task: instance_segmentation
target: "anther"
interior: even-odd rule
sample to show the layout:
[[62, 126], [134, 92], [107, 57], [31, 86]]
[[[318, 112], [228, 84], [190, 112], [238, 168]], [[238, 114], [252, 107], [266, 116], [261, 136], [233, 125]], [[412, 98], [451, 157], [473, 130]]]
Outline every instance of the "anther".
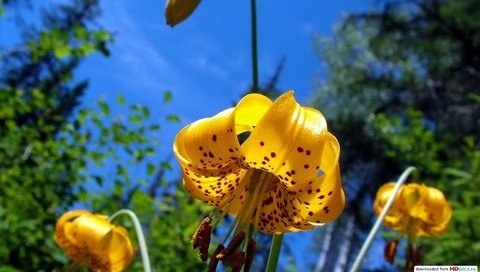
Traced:
[[235, 235], [232, 239], [230, 243], [223, 251], [216, 255], [216, 257], [220, 260], [222, 260], [227, 257], [231, 255], [240, 245], [243, 241], [246, 235], [244, 231], [241, 231]]
[[199, 255], [202, 261], [206, 261], [208, 258], [208, 250], [210, 242], [211, 236], [211, 218], [207, 216], [207, 217], [203, 219], [203, 220], [195, 232], [192, 238], [192, 245], [195, 250], [198, 246], [199, 248]]
[[245, 262], [244, 267], [244, 272], [248, 272], [250, 270], [254, 257], [255, 250], [256, 246], [256, 240], [254, 239], [250, 239], [248, 242], [246, 252]]
[[237, 251], [235, 252], [234, 252], [228, 256], [225, 257], [222, 261], [224, 265], [232, 268], [232, 272], [240, 272], [243, 265], [245, 261], [245, 252], [241, 251]]
[[217, 248], [215, 250], [210, 260], [209, 266], [208, 267], [207, 272], [215, 272], [218, 264], [219, 260], [217, 257], [217, 256], [220, 252], [224, 250], [225, 247], [221, 244], [219, 244]]

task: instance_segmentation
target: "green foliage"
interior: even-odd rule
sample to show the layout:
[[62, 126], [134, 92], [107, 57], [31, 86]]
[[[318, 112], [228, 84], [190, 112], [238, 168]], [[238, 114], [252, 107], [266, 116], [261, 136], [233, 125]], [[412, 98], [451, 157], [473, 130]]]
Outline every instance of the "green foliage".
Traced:
[[[140, 105], [129, 105], [124, 97], [117, 95], [116, 100], [118, 105], [112, 106], [111, 101], [98, 101], [96, 105], [77, 109], [78, 100], [87, 86], [86, 81], [74, 82], [74, 71], [80, 61], [96, 51], [108, 56], [107, 44], [112, 43], [112, 35], [92, 23], [98, 14], [97, 0], [75, 0], [43, 15], [46, 25], [40, 30], [28, 29], [26, 45], [18, 46], [29, 50], [10, 50], [8, 54], [1, 56], [0, 99], [0, 271], [52, 271], [68, 262], [67, 257], [54, 242], [53, 233], [56, 220], [60, 214], [73, 206], [86, 208], [96, 213], [111, 214], [122, 208], [129, 208], [136, 212], [143, 224], [149, 245], [151, 261], [155, 269], [161, 267], [163, 271], [196, 271], [205, 269], [205, 264], [200, 262], [196, 252], [191, 247], [191, 236], [207, 207], [191, 199], [180, 187], [180, 182], [171, 183], [166, 181], [165, 174], [172, 169], [169, 158], [171, 154], [160, 154], [160, 124], [151, 121], [152, 115], [150, 109]], [[119, 219], [117, 223], [127, 227], [134, 242], [135, 235], [128, 221]], [[165, 116], [167, 122], [180, 123], [179, 117], [173, 113]], [[172, 92], [168, 91], [163, 95], [165, 105], [172, 101]], [[141, 261], [134, 261], [130, 270], [135, 271], [141, 270]]]
[[372, 129], [371, 133], [372, 138], [377, 138], [377, 143], [385, 152], [385, 156], [394, 160], [400, 165], [413, 165], [422, 170], [422, 175], [427, 175], [431, 177], [438, 177], [442, 174], [444, 163], [441, 159], [441, 154], [446, 150], [446, 144], [435, 139], [434, 127], [427, 127], [428, 121], [423, 116], [421, 112], [411, 108], [407, 108], [404, 115], [387, 117], [383, 112], [376, 115], [371, 115], [367, 122]]
[[[367, 231], [371, 228], [370, 216], [360, 213], [372, 208], [358, 209], [362, 204], [370, 202], [381, 184], [393, 179], [409, 165], [416, 166], [420, 172], [420, 181], [441, 189], [452, 203], [454, 211], [450, 231], [440, 238], [420, 240], [425, 264], [439, 264], [452, 263], [475, 264], [480, 258], [476, 250], [465, 252], [470, 247], [478, 248], [478, 227], [470, 221], [479, 216], [477, 207], [480, 202], [474, 186], [479, 186], [475, 179], [476, 160], [480, 131], [480, 104], [478, 100], [480, 81], [480, 34], [479, 30], [480, 2], [472, 0], [401, 1], [381, 1], [372, 11], [346, 16], [336, 30], [333, 38], [316, 37], [315, 43], [319, 57], [326, 65], [327, 79], [316, 81], [317, 91], [312, 104], [325, 113], [331, 131], [338, 137], [342, 147], [342, 169], [348, 197], [347, 211], [360, 220], [359, 228]], [[353, 247], [359, 247], [363, 241], [352, 241]], [[466, 145], [466, 150], [462, 149], [465, 139], [470, 139]]]
[[[198, 254], [191, 246], [191, 238], [198, 224], [202, 218], [201, 214], [209, 210], [206, 205], [202, 205], [197, 201], [192, 200], [182, 188], [180, 182], [170, 183], [164, 177], [166, 172], [172, 170], [170, 163], [160, 159], [160, 144], [155, 140], [160, 138], [159, 124], [149, 122], [150, 112], [146, 107], [138, 105], [120, 107], [119, 111], [126, 114], [116, 117], [111, 116], [110, 107], [105, 102], [99, 101], [98, 106], [99, 110], [92, 110], [82, 109], [79, 113], [78, 130], [82, 131], [80, 137], [88, 138], [87, 151], [85, 155], [99, 170], [95, 172], [95, 167], [90, 166], [83, 174], [85, 179], [91, 182], [81, 186], [77, 197], [88, 209], [97, 213], [110, 214], [120, 209], [128, 208], [135, 212], [143, 225], [153, 269], [159, 268], [163, 271], [196, 271], [205, 269], [205, 264], [199, 261]], [[131, 239], [136, 242], [136, 236], [129, 220], [115, 220], [129, 229]], [[135, 271], [141, 270], [142, 266], [139, 258], [132, 265], [131, 269]], [[117, 95], [117, 101], [126, 101], [123, 97]]]
[[[28, 44], [30, 48], [32, 60], [36, 63], [39, 59], [47, 54], [52, 53], [57, 58], [61, 59], [69, 56], [82, 57], [97, 51], [101, 52], [106, 55], [110, 54], [105, 46], [112, 41], [112, 37], [110, 33], [103, 30], [89, 31], [84, 27], [76, 24], [72, 26], [73, 30], [61, 30], [57, 28], [53, 28], [47, 31], [41, 31], [39, 37], [39, 41], [35, 40], [30, 40]], [[69, 32], [73, 31], [73, 35]]]
[[[452, 205], [453, 213], [452, 220], [447, 234], [441, 237], [422, 240], [422, 244], [424, 248], [425, 258], [430, 263], [440, 264], [445, 263], [445, 259], [452, 260], [456, 260], [456, 263], [469, 264], [474, 264], [473, 260], [480, 260], [480, 227], [478, 223], [478, 219], [480, 215], [480, 193], [478, 189], [480, 186], [480, 148], [475, 143], [472, 137], [467, 137], [465, 146], [463, 148], [464, 153], [463, 164], [460, 168], [446, 168], [444, 171], [444, 184], [447, 198]], [[462, 255], [457, 253], [462, 251]], [[468, 246], [469, 250], [464, 249]]]
[[[44, 96], [39, 90], [35, 90], [31, 101], [25, 100], [24, 91], [5, 89], [0, 91], [0, 122], [2, 129], [0, 133], [0, 206], [0, 264], [10, 264], [17, 268], [27, 271], [36, 267], [49, 267], [56, 261], [56, 257], [53, 253], [57, 250], [52, 240], [52, 233], [57, 210], [72, 204], [75, 199], [73, 193], [69, 188], [82, 181], [79, 174], [85, 167], [86, 161], [77, 159], [86, 153], [85, 140], [80, 139], [73, 145], [69, 135], [56, 135], [56, 127], [49, 124], [48, 119], [62, 118], [57, 115], [49, 115], [53, 106], [53, 99]], [[46, 117], [24, 122], [24, 124], [18, 123], [18, 118], [27, 118], [35, 112], [43, 112]]]

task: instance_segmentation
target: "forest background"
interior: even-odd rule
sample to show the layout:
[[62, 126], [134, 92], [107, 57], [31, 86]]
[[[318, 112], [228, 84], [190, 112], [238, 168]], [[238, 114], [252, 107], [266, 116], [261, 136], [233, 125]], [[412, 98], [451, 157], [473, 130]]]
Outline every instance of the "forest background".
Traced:
[[[4, 0], [0, 5], [0, 31], [8, 31], [13, 19], [18, 28], [16, 42], [0, 39], [0, 271], [50, 271], [67, 263], [66, 256], [55, 244], [52, 238], [55, 221], [61, 213], [74, 207], [86, 208], [98, 213], [111, 214], [122, 208], [129, 208], [138, 215], [145, 229], [153, 267], [168, 271], [197, 271], [206, 269], [190, 246], [191, 236], [208, 207], [189, 197], [182, 189], [180, 175], [164, 135], [172, 135], [186, 123], [181, 117], [188, 109], [174, 106], [176, 90], [166, 85], [156, 109], [136, 104], [119, 94], [89, 104], [85, 98], [91, 90], [88, 73], [79, 74], [79, 68], [87, 59], [102, 56], [106, 62], [119, 57], [111, 53], [117, 38], [123, 33], [103, 28], [99, 21], [102, 15], [99, 2], [91, 0], [60, 1], [41, 9], [34, 2], [26, 0]], [[312, 35], [312, 43], [323, 70], [314, 76], [310, 94], [304, 97], [305, 102], [321, 110], [326, 116], [330, 130], [338, 137], [342, 148], [341, 167], [347, 198], [346, 210], [336, 222], [311, 232], [287, 235], [282, 254], [281, 269], [287, 271], [344, 271], [350, 267], [373, 222], [372, 203], [376, 191], [381, 184], [394, 179], [410, 164], [420, 169], [420, 181], [441, 189], [454, 209], [448, 233], [438, 238], [422, 238], [419, 243], [423, 264], [464, 264], [479, 265], [480, 255], [480, 193], [477, 189], [480, 185], [480, 5], [477, 0], [415, 0], [411, 1], [378, 1], [364, 11], [353, 12], [340, 18], [330, 36]], [[273, 98], [293, 85], [282, 80], [290, 62], [280, 58], [264, 68], [262, 92]], [[384, 242], [394, 234], [385, 231], [376, 240], [363, 265], [363, 271], [395, 270], [396, 266], [382, 262]], [[268, 252], [269, 236], [262, 236], [254, 267], [262, 271]], [[248, 83], [234, 81], [231, 85], [239, 95], [248, 92]], [[219, 74], [223, 71], [207, 61], [203, 67]], [[130, 270], [141, 270], [141, 264], [136, 260]], [[143, 83], [147, 78], [121, 78]], [[212, 98], [216, 93], [229, 90], [217, 90], [203, 96]], [[212, 109], [212, 115], [224, 108]], [[159, 9], [159, 21], [164, 19]]]

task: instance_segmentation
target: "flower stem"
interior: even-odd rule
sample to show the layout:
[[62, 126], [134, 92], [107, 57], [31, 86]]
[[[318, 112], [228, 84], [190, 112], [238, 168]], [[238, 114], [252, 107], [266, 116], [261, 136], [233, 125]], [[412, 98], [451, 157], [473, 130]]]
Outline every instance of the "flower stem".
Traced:
[[275, 272], [277, 269], [278, 261], [281, 249], [283, 238], [283, 233], [281, 234], [274, 234], [273, 237], [269, 255], [267, 263], [266, 272]]
[[259, 88], [258, 77], [258, 65], [257, 44], [257, 26], [256, 5], [256, 0], [251, 0], [251, 36], [252, 64], [252, 88], [251, 92], [256, 93], [260, 92]]
[[148, 253], [146, 244], [145, 239], [142, 228], [138, 219], [138, 218], [135, 213], [130, 210], [126, 209], [122, 209], [113, 214], [109, 219], [110, 222], [120, 215], [128, 215], [131, 220], [133, 223], [136, 233], [138, 240], [139, 247], [142, 259], [143, 266], [145, 272], [151, 272], [151, 268]]
[[350, 272], [356, 272], [360, 267], [361, 263], [367, 252], [385, 217], [388, 211], [392, 205], [395, 198], [401, 186], [407, 179], [412, 172], [417, 170], [415, 167], [411, 166], [405, 170], [398, 179], [396, 183], [392, 193], [390, 196], [381, 213], [370, 232], [361, 248], [359, 253], [355, 261], [350, 270]]

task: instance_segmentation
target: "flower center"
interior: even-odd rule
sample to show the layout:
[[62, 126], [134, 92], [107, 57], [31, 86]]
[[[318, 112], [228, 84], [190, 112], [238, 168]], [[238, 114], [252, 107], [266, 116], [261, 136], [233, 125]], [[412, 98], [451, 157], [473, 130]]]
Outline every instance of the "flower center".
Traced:
[[[235, 270], [239, 270], [244, 266], [244, 271], [249, 271], [254, 255], [260, 215], [259, 211], [262, 204], [260, 200], [262, 195], [270, 189], [273, 184], [266, 178], [269, 173], [258, 169], [251, 169], [252, 172], [250, 180], [246, 179], [242, 182], [248, 182], [246, 199], [239, 209], [234, 221], [231, 225], [222, 243], [218, 246], [210, 260], [208, 271], [215, 271], [219, 261]], [[240, 203], [235, 201], [241, 194], [237, 194], [233, 193], [231, 197], [223, 202], [217, 210], [219, 216], [206, 217], [202, 222], [195, 233], [192, 242], [194, 248], [200, 247], [200, 258], [205, 262], [208, 258], [208, 248], [210, 241], [210, 236], [212, 229], [216, 227], [229, 211], [233, 209], [234, 203]], [[224, 246], [229, 241], [228, 246]]]

